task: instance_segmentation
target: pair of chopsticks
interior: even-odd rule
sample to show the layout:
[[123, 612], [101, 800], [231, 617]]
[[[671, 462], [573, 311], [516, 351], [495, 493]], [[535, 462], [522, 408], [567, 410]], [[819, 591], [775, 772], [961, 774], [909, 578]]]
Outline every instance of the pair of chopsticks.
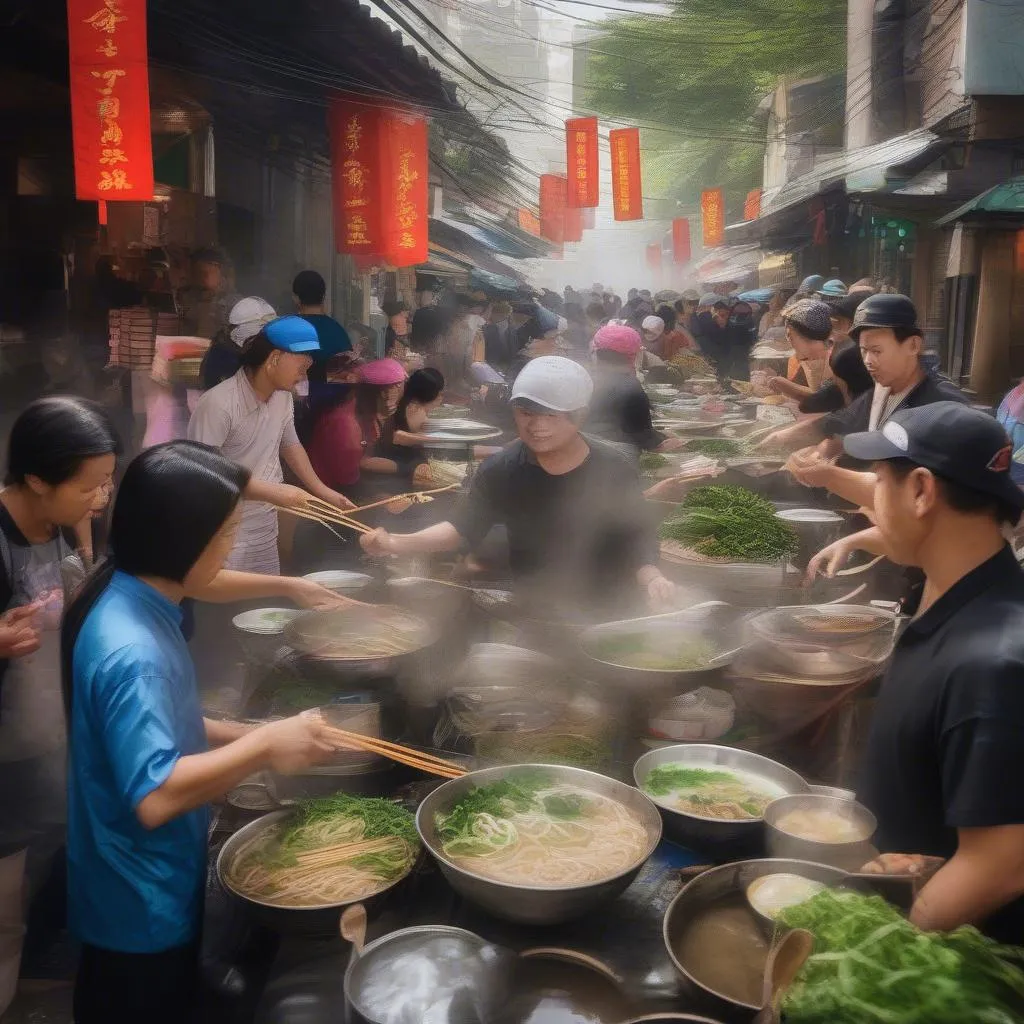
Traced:
[[406, 501], [413, 503], [424, 503], [433, 500], [432, 495], [444, 493], [460, 488], [462, 483], [457, 483], [430, 490], [411, 492], [400, 494], [369, 504], [349, 510], [349, 515], [354, 515], [397, 502]]
[[329, 725], [323, 724], [323, 732], [327, 740], [344, 749], [357, 749], [376, 754], [427, 773], [450, 779], [458, 778], [468, 773], [466, 769], [454, 762], [448, 761], [430, 754], [380, 739], [346, 731]]
[[331, 523], [344, 526], [359, 533], [367, 533], [371, 532], [370, 528], [354, 519], [334, 506], [311, 495], [307, 500], [305, 507], [301, 509], [291, 508], [282, 509], [295, 516], [317, 522], [329, 529], [337, 536], [341, 536], [331, 527]]

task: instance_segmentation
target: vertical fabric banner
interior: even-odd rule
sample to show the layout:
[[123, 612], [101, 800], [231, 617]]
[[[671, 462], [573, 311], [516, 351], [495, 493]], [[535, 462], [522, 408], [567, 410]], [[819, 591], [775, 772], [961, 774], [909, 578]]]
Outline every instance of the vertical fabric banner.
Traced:
[[701, 197], [701, 202], [703, 237], [703, 244], [705, 248], [713, 248], [721, 245], [724, 241], [724, 209], [723, 194], [720, 188], [703, 190]]
[[398, 110], [388, 110], [383, 116], [380, 141], [382, 236], [383, 253], [390, 264], [396, 267], [414, 266], [428, 261], [428, 136], [426, 120], [422, 116]]
[[150, 201], [155, 197], [150, 114], [145, 0], [67, 0], [68, 19], [73, 146], [77, 198], [84, 200], [119, 200]]
[[596, 117], [566, 120], [566, 133], [568, 179], [567, 208], [572, 209], [596, 208], [599, 204], [600, 193], [599, 184], [599, 161], [598, 122]]
[[614, 217], [616, 221], [628, 221], [643, 219], [642, 175], [641, 171], [639, 129], [635, 128], [613, 129], [610, 134]]
[[662, 247], [660, 243], [651, 244], [646, 247], [646, 263], [648, 268], [652, 270], [660, 270], [662, 266]]
[[[567, 204], [564, 214], [564, 243], [577, 243], [582, 241], [584, 227], [583, 210]], [[571, 182], [568, 186], [568, 191], [571, 192]]]
[[675, 218], [672, 223], [672, 240], [673, 262], [677, 264], [685, 264], [691, 260], [691, 240], [689, 219], [685, 218]]
[[328, 109], [332, 165], [332, 185], [335, 245], [338, 252], [358, 256], [382, 255], [384, 250], [381, 229], [379, 149], [382, 114], [379, 108], [365, 101], [335, 98]]
[[749, 191], [747, 195], [744, 206], [744, 220], [749, 221], [758, 219], [760, 215], [762, 191], [760, 188]]
[[540, 175], [540, 234], [542, 238], [560, 247], [565, 242], [566, 179], [563, 175], [544, 174]]
[[519, 208], [518, 213], [518, 220], [519, 228], [525, 232], [536, 237], [540, 237], [540, 230], [541, 232], [539, 217], [530, 210], [526, 208]]

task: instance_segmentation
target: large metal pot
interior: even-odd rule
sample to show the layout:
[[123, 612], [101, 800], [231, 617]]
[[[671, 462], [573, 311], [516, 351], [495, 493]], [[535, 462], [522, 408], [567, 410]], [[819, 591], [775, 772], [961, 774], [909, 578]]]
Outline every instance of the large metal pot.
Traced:
[[[404, 954], [420, 952], [430, 940], [447, 939], [464, 947], [466, 958], [490, 946], [484, 939], [472, 932], [449, 926], [430, 925], [401, 929], [390, 933], [367, 945], [360, 956], [353, 952], [344, 976], [344, 992], [348, 1013], [348, 1024], [384, 1024], [384, 1020], [373, 1016], [365, 1001], [368, 975], [379, 963]], [[496, 962], [493, 984], [482, 992], [475, 985], [469, 992], [475, 1004], [488, 1003], [498, 1004], [501, 998], [501, 973]]]
[[[455, 890], [497, 917], [524, 924], [547, 925], [563, 922], [582, 915], [599, 904], [617, 896], [629, 886], [661, 839], [661, 820], [653, 803], [641, 792], [616, 780], [583, 769], [554, 765], [517, 765], [479, 770], [445, 783], [426, 797], [417, 811], [416, 823], [423, 844], [437, 861], [443, 874]], [[615, 877], [562, 888], [536, 887], [506, 883], [483, 877], [456, 865], [444, 856], [435, 821], [475, 787], [499, 781], [524, 768], [539, 768], [551, 773], [557, 782], [567, 783], [619, 801], [638, 818], [647, 832], [647, 845], [636, 863]]]
[[664, 918], [663, 937], [670, 958], [684, 980], [684, 988], [692, 997], [701, 1001], [702, 1007], [733, 1024], [747, 1024], [761, 1007], [756, 1003], [738, 998], [694, 974], [694, 964], [685, 962], [680, 958], [680, 942], [691, 923], [710, 908], [725, 901], [742, 903], [750, 917], [750, 939], [755, 959], [758, 939], [765, 943], [765, 961], [768, 952], [761, 923], [754, 912], [745, 902], [746, 888], [757, 879], [769, 874], [792, 873], [830, 885], [840, 884], [845, 877], [845, 872], [823, 865], [795, 860], [768, 859], [747, 861], [724, 865], [705, 871], [687, 884], [671, 903]]
[[344, 902], [304, 907], [284, 907], [271, 904], [249, 896], [234, 888], [228, 878], [230, 869], [242, 848], [257, 836], [289, 819], [293, 814], [293, 810], [279, 810], [264, 815], [238, 830], [223, 844], [216, 862], [217, 875], [222, 887], [230, 896], [244, 905], [256, 922], [279, 932], [313, 935], [336, 935], [341, 911], [350, 904], [360, 902], [372, 909], [380, 905], [391, 892], [405, 880], [411, 871], [373, 895]]
[[[632, 693], [681, 693], [705, 685], [714, 686], [737, 654], [741, 641], [738, 616], [734, 608], [719, 602], [707, 602], [687, 609], [666, 614], [607, 623], [589, 628], [580, 637], [580, 647], [588, 669], [602, 681], [628, 689]], [[609, 642], [635, 640], [654, 653], [661, 647], [675, 647], [684, 638], [709, 647], [715, 654], [706, 666], [695, 669], [672, 669], [642, 668], [620, 664], [605, 650]]]
[[[657, 766], [680, 762], [694, 767], [730, 769], [755, 775], [778, 787], [787, 794], [807, 792], [808, 785], [798, 774], [785, 766], [764, 756], [732, 747], [708, 744], [681, 744], [656, 749], [642, 756], [634, 766], [634, 780], [642, 791], [648, 774]], [[655, 799], [667, 836], [684, 846], [696, 850], [718, 862], [759, 855], [763, 852], [764, 832], [764, 818], [741, 820], [708, 818], [673, 809], [660, 803]]]

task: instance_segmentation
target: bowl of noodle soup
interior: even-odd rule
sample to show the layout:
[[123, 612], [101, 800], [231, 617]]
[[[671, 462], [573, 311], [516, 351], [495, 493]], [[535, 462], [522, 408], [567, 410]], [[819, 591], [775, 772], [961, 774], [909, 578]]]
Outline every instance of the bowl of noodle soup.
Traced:
[[570, 920], [619, 895], [630, 884], [661, 839], [661, 820], [655, 805], [639, 790], [597, 773], [564, 765], [517, 765], [483, 769], [446, 783], [427, 796], [417, 811], [416, 824], [423, 845], [433, 855], [447, 880], [457, 892], [496, 916], [514, 922], [544, 925]]
[[225, 842], [217, 858], [217, 875], [225, 891], [244, 904], [258, 922], [281, 932], [313, 934], [337, 934], [339, 910], [354, 902], [372, 905], [407, 877], [422, 852], [411, 813], [386, 799], [338, 794], [303, 801], [295, 808], [271, 812], [242, 827]]

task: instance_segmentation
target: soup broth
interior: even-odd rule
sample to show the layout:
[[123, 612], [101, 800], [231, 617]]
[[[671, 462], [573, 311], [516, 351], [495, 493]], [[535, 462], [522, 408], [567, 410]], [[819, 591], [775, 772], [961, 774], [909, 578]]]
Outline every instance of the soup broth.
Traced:
[[733, 769], [723, 769], [716, 766], [696, 767], [679, 762], [656, 766], [644, 780], [643, 789], [659, 803], [666, 807], [700, 817], [729, 820], [755, 820], [761, 818], [768, 804], [786, 793], [781, 786], [754, 774]]

